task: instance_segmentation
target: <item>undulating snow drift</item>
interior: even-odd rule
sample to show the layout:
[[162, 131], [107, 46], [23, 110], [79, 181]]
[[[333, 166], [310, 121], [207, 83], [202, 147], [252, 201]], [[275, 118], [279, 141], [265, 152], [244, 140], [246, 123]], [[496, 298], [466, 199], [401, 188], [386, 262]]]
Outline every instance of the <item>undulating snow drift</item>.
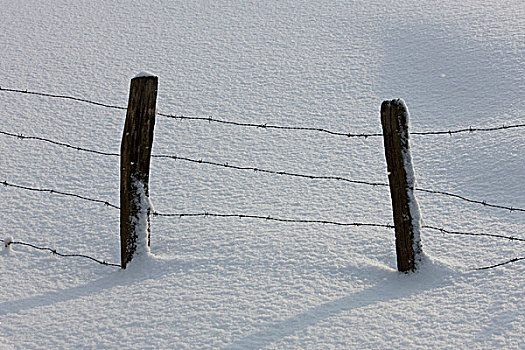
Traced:
[[[525, 8], [521, 0], [492, 3], [477, 1], [412, 2], [296, 1], [230, 1], [217, 3], [177, 1], [131, 2], [9, 1], [0, 0], [0, 86], [78, 97], [126, 107], [130, 79], [143, 70], [159, 76], [158, 112], [219, 118], [244, 123], [291, 125], [354, 133], [380, 133], [379, 106], [384, 99], [403, 98], [411, 112], [411, 131], [442, 130], [524, 124], [524, 68]], [[394, 230], [384, 228], [288, 223], [236, 218], [151, 217], [151, 252], [140, 255], [125, 271], [81, 258], [64, 258], [16, 244], [0, 255], [0, 349], [99, 348], [176, 349], [423, 348], [525, 348], [524, 261], [520, 261], [489, 270], [473, 270], [524, 255], [524, 242], [487, 237], [448, 235], [422, 228], [421, 237], [425, 259], [418, 274], [403, 275], [395, 271]], [[237, 213], [287, 218], [387, 224], [393, 222], [388, 187], [275, 175], [161, 158], [152, 158], [149, 193], [158, 213]], [[157, 116], [153, 152], [234, 165], [384, 183], [388, 180], [381, 137], [352, 138], [317, 132], [241, 127]], [[525, 137], [522, 128], [489, 132], [410, 136], [417, 187], [450, 192], [477, 200], [525, 209]], [[67, 196], [0, 186], [2, 213], [0, 237], [84, 255], [119, 263], [119, 211], [111, 207]], [[52, 189], [119, 204], [119, 157], [83, 152], [36, 140], [22, 140], [2, 134], [0, 138], [0, 180], [28, 187]], [[119, 153], [125, 111], [61, 99], [0, 91], [0, 131], [42, 137], [102, 152]], [[456, 231], [495, 233], [524, 238], [524, 212], [490, 208], [441, 195], [415, 191], [424, 224]]]

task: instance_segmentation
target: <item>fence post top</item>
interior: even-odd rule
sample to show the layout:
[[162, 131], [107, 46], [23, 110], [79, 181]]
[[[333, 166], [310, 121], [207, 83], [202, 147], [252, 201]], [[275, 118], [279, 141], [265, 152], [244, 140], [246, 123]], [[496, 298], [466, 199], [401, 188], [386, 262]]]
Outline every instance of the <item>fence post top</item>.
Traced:
[[143, 72], [138, 73], [133, 79], [140, 78], [157, 78], [157, 76], [151, 73], [143, 71]]
[[394, 98], [396, 99], [388, 100], [384, 100], [382, 104], [382, 107], [386, 105], [387, 106], [394, 104], [398, 106], [401, 106], [406, 108], [406, 104], [404, 100], [405, 99], [399, 98]]

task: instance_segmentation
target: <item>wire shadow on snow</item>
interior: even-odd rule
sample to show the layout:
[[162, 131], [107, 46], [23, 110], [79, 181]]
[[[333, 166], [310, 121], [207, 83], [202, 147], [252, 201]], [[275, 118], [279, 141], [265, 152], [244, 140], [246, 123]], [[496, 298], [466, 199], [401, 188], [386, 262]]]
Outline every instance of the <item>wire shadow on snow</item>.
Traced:
[[46, 293], [12, 301], [0, 302], [0, 316], [19, 313], [19, 312], [52, 305], [95, 295], [114, 288], [120, 288], [136, 284], [140, 285], [142, 281], [153, 279], [161, 279], [165, 276], [174, 273], [178, 273], [182, 271], [187, 273], [199, 268], [210, 261], [207, 259], [194, 259], [188, 260], [159, 258], [154, 256], [148, 256], [144, 257], [138, 256], [129, 266], [127, 270], [120, 270], [112, 272], [99, 279], [77, 286], [56, 291], [44, 292]]

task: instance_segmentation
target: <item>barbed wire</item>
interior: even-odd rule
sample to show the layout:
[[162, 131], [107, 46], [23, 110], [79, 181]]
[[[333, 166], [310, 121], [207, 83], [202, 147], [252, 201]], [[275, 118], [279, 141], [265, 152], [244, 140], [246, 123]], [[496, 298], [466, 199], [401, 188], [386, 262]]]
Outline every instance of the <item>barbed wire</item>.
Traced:
[[[340, 136], [357, 138], [382, 137], [383, 133], [355, 133], [341, 132], [315, 127], [289, 126], [282, 126], [263, 123], [248, 123], [238, 122], [215, 118], [211, 116], [206, 117], [190, 116], [162, 113], [158, 112], [157, 115], [173, 119], [196, 121], [205, 121], [235, 126], [255, 128], [306, 131], [312, 131], [324, 133], [336, 136]], [[450, 135], [462, 133], [489, 132], [517, 128], [524, 128], [525, 124], [513, 124], [496, 127], [489, 127], [485, 128], [479, 127], [471, 127], [452, 130], [411, 132], [408, 134], [421, 136], [432, 135]], [[5, 88], [0, 87], [0, 91], [33, 95], [53, 98], [66, 99], [96, 105], [102, 107], [123, 110], [127, 110], [127, 108], [122, 106], [112, 105], [72, 96], [46, 93], [26, 90]]]
[[103, 200], [90, 198], [85, 196], [67, 192], [59, 191], [53, 189], [37, 188], [9, 183], [6, 181], [0, 182], [0, 183], [0, 184], [6, 187], [11, 187], [36, 192], [46, 192], [51, 194], [55, 194], [72, 197], [83, 200], [93, 202], [104, 204], [106, 206], [111, 207], [117, 209], [121, 208], [107, 201]]
[[268, 221], [272, 221], [288, 223], [300, 223], [323, 224], [342, 226], [371, 227], [394, 228], [394, 226], [390, 224], [365, 223], [355, 222], [339, 222], [327, 220], [301, 219], [278, 218], [270, 216], [266, 216], [245, 214], [225, 214], [205, 212], [199, 213], [162, 213], [154, 212], [152, 216], [171, 217], [219, 217], [223, 218], [256, 219]]
[[263, 124], [251, 123], [237, 122], [215, 118], [211, 116], [207, 117], [177, 115], [173, 115], [162, 113], [157, 113], [157, 115], [173, 119], [196, 121], [204, 121], [236, 126], [245, 127], [264, 129], [292, 130], [299, 131], [314, 131], [337, 136], [354, 137], [366, 138], [373, 137], [381, 137], [382, 133], [349, 133], [333, 131], [327, 129], [314, 127], [286, 126], [273, 125], [265, 123]]
[[59, 146], [85, 152], [91, 153], [108, 156], [121, 156], [117, 153], [103, 152], [99, 151], [71, 145], [66, 143], [45, 138], [34, 136], [25, 136], [22, 134], [16, 134], [3, 131], [0, 130], [0, 134], [11, 137], [15, 137], [22, 140], [35, 140], [53, 144]]
[[[213, 122], [223, 124], [245, 127], [249, 127], [267, 129], [294, 130], [301, 131], [315, 131], [332, 135], [359, 138], [383, 137], [383, 133], [353, 133], [332, 131], [327, 129], [314, 127], [281, 126], [280, 125], [249, 123], [235, 122], [222, 119], [218, 119], [211, 116], [207, 117], [202, 117], [178, 115], [173, 115], [161, 113], [156, 113], [158, 115], [174, 119], [185, 120], [192, 120]], [[431, 135], [450, 135], [462, 133], [486, 132], [525, 127], [525, 124], [513, 124], [511, 125], [505, 125], [497, 127], [481, 128], [475, 128], [471, 127], [453, 130], [432, 131], [416, 132], [409, 132], [410, 135], [418, 135], [422, 136]]]
[[416, 132], [410, 132], [410, 135], [449, 135], [461, 133], [489, 132], [493, 131], [504, 130], [508, 129], [521, 128], [525, 127], [525, 124], [514, 124], [510, 125], [503, 125], [498, 127], [476, 128], [471, 127], [460, 129], [444, 131], [438, 131]]
[[[340, 222], [327, 220], [278, 218], [269, 216], [245, 214], [241, 213], [235, 214], [226, 214], [206, 212], [196, 213], [164, 213], [155, 211], [151, 213], [153, 217], [176, 217], [180, 218], [187, 217], [211, 217], [234, 218], [243, 218], [282, 222], [287, 223], [299, 223], [326, 224], [340, 226], [357, 226], [370, 227], [395, 228], [395, 226], [391, 224], [348, 222]], [[17, 185], [3, 181], [0, 184], [5, 186], [37, 192], [45, 192], [58, 195], [69, 196], [86, 201], [105, 204], [103, 205], [116, 209], [120, 209], [120, 207], [103, 200], [91, 198], [66, 192], [49, 189], [32, 188], [27, 186]], [[427, 229], [441, 232], [442, 233], [454, 235], [482, 236], [506, 239], [514, 241], [525, 241], [525, 239], [511, 236], [497, 234], [469, 232], [453, 231], [433, 226], [423, 225], [421, 229]]]
[[[214, 166], [239, 170], [251, 171], [270, 174], [311, 179], [320, 180], [334, 180], [363, 185], [389, 187], [389, 183], [376, 182], [372, 182], [361, 180], [356, 180], [338, 176], [320, 176], [316, 175], [295, 173], [283, 171], [277, 171], [252, 167], [246, 167], [233, 165], [226, 163], [221, 163], [215, 162], [172, 155], [152, 155], [152, 157], [159, 158], [165, 158], [201, 164], [205, 164]], [[417, 187], [413, 190], [428, 193], [448, 196], [472, 203], [479, 204], [488, 207], [513, 211], [525, 212], [525, 209], [516, 207], [511, 207], [488, 203], [487, 201], [474, 200], [460, 195], [448, 192], [419, 188]]]
[[[177, 217], [181, 218], [186, 217], [209, 217], [232, 218], [237, 218], [241, 219], [245, 218], [290, 223], [305, 223], [324, 224], [340, 226], [373, 227], [389, 228], [390, 229], [395, 228], [395, 226], [391, 224], [365, 223], [357, 222], [341, 222], [326, 220], [296, 219], [278, 218], [267, 216], [244, 214], [223, 214], [206, 212], [198, 213], [162, 213], [154, 212], [152, 216], [171, 217]], [[458, 235], [481, 236], [506, 239], [516, 241], [520, 241], [525, 242], [525, 239], [511, 236], [497, 234], [454, 231], [427, 225], [424, 225], [420, 228], [438, 231], [445, 234]]]
[[[180, 160], [188, 162], [238, 170], [250, 171], [276, 175], [295, 177], [316, 180], [334, 180], [363, 185], [388, 187], [390, 184], [379, 182], [372, 182], [368, 181], [351, 179], [338, 176], [321, 176], [309, 174], [294, 173], [285, 171], [278, 171], [251, 167], [232, 165], [226, 163], [222, 163], [173, 155], [158, 154], [150, 156], [153, 158], [163, 158], [167, 159]], [[24, 140], [35, 140], [45, 142], [75, 150], [106, 156], [120, 157], [118, 153], [103, 152], [73, 145], [45, 138], [34, 136], [25, 136], [22, 134], [18, 134], [2, 131], [0, 129], [0, 135], [3, 135]], [[512, 211], [525, 212], [525, 209], [516, 207], [493, 204], [483, 200], [474, 200], [461, 195], [443, 191], [426, 189], [416, 187], [414, 190], [427, 193], [447, 196], [462, 200], [470, 203], [479, 204], [488, 207]]]
[[10, 245], [19, 245], [24, 246], [43, 251], [48, 251], [58, 256], [65, 257], [78, 257], [88, 259], [103, 265], [121, 267], [121, 264], [109, 263], [104, 260], [100, 260], [90, 256], [82, 254], [67, 254], [58, 252], [57, 250], [52, 248], [44, 247], [37, 246], [32, 244], [19, 241], [10, 241], [6, 243], [6, 240], [0, 239], [1, 242], [5, 244], [6, 247]]
[[418, 188], [413, 189], [417, 191], [429, 193], [434, 194], [438, 194], [453, 197], [468, 202], [482, 205], [488, 207], [500, 209], [509, 210], [510, 212], [517, 211], [521, 212], [525, 212], [525, 209], [499, 205], [488, 203], [485, 201], [475, 200], [456, 194], [448, 192], [433, 190]]
[[[42, 247], [34, 245], [29, 243], [18, 241], [10, 241], [6, 243], [5, 239], [0, 239], [0, 242], [4, 243], [5, 247], [7, 247], [10, 245], [19, 245], [24, 246], [43, 251], [48, 251], [58, 256], [63, 257], [78, 257], [88, 259], [90, 260], [106, 266], [123, 267], [119, 264], [111, 263], [104, 260], [100, 260], [88, 255], [82, 254], [66, 254], [58, 252], [56, 249], [46, 247]], [[474, 270], [485, 270], [494, 268], [519, 261], [525, 260], [525, 257], [517, 257], [501, 263], [488, 266], [478, 268], [474, 268]], [[368, 224], [359, 224], [365, 226]]]
[[525, 239], [511, 236], [497, 234], [485, 233], [466, 232], [456, 231], [447, 230], [445, 229], [433, 226], [426, 225], [422, 225], [421, 228], [423, 229], [427, 229], [441, 232], [442, 233], [453, 235], [457, 235], [478, 236], [483, 236], [487, 237], [500, 238], [516, 241], [520, 241], [525, 242]]
[[525, 257], [518, 257], [514, 258], [504, 262], [492, 265], [479, 268], [474, 269], [476, 270], [485, 270], [494, 268], [522, 260], [525, 260]]
[[247, 167], [241, 166], [231, 165], [227, 163], [221, 163], [199, 159], [195, 159], [173, 155], [162, 155], [152, 155], [153, 158], [166, 158], [176, 160], [181, 160], [194, 163], [212, 165], [212, 166], [228, 168], [232, 169], [250, 171], [263, 173], [277, 175], [282, 175], [286, 176], [303, 178], [321, 180], [337, 180], [351, 183], [368, 185], [373, 186], [389, 186], [385, 183], [362, 181], [364, 180], [355, 180], [343, 177], [335, 176], [320, 176], [316, 175], [295, 173], [284, 171], [277, 171], [253, 167]]
[[102, 107], [114, 109], [124, 110], [128, 109], [126, 107], [118, 106], [94, 101], [83, 98], [65, 95], [54, 94], [39, 92], [25, 90], [17, 89], [13, 89], [0, 87], [0, 91], [17, 93], [47, 97], [54, 98], [72, 100], [79, 102], [96, 105]]
[[[382, 137], [383, 133], [362, 133], [358, 134], [332, 131], [324, 128], [291, 126], [283, 126], [268, 124], [243, 123], [208, 117], [176, 115], [157, 113], [157, 115], [173, 119], [203, 121], [219, 123], [229, 125], [267, 129], [272, 129], [306, 131], [315, 131], [338, 136], [367, 138], [372, 137]], [[249, 218], [292, 223], [310, 223], [327, 224], [343, 226], [362, 226], [390, 228], [395, 228], [390, 224], [360, 223], [356, 222], [346, 223], [324, 220], [273, 218], [275, 217], [244, 214], [191, 213], [166, 214], [154, 212], [153, 216], [174, 217], [192, 217], [201, 216]], [[374, 186], [387, 186], [389, 184], [347, 179], [343, 177], [331, 176], [320, 176], [269, 170], [250, 167], [233, 166], [226, 163], [219, 163], [169, 155], [155, 155], [151, 157], [166, 158], [242, 170], [247, 170], [264, 173], [313, 179], [336, 180]], [[126, 110], [126, 107], [107, 104], [73, 96], [53, 94], [24, 90], [4, 88], [0, 87], [0, 91], [35, 95], [53, 98], [67, 99], [113, 109]], [[472, 127], [454, 130], [438, 131], [410, 132], [411, 135], [450, 135], [463, 133], [486, 132], [525, 127], [525, 124], [514, 124], [497, 127], [479, 128]], [[104, 200], [95, 199], [76, 194], [50, 189], [42, 189], [12, 184], [4, 181], [3, 185], [31, 191], [46, 192], [52, 194], [58, 194], [88, 201], [100, 203], [113, 208], [119, 209], [119, 207]], [[27, 136], [0, 131], [3, 135], [46, 142], [73, 149], [108, 156], [120, 156], [116, 153], [102, 152], [72, 145], [65, 143], [35, 136]], [[61, 257], [79, 257], [88, 259], [103, 265], [121, 267], [121, 265], [111, 263], [81, 254], [67, 254], [59, 253], [54, 249], [17, 241], [10, 241], [6, 246], [16, 244], [50, 252]], [[415, 188], [415, 190], [434, 194], [439, 194], [454, 197], [472, 203], [481, 204], [485, 206], [513, 211], [525, 211], [525, 209], [509, 207], [491, 204], [484, 201], [473, 200], [460, 195], [442, 191]], [[442, 233], [458, 235], [483, 236], [521, 241], [525, 240], [515, 237], [496, 234], [453, 231], [431, 226], [422, 226], [422, 228], [438, 231]], [[525, 257], [517, 257], [501, 263], [474, 269], [483, 270], [494, 268], [525, 259]]]

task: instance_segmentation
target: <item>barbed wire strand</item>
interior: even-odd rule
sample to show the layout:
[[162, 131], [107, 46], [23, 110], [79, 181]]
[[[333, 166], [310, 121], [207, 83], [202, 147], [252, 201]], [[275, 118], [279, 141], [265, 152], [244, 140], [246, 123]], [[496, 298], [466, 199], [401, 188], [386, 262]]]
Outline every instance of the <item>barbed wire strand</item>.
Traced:
[[[102, 265], [108, 266], [121, 267], [120, 264], [111, 263], [104, 260], [100, 260], [87, 255], [81, 254], [65, 254], [58, 252], [54, 249], [46, 247], [41, 247], [31, 244], [23, 242], [17, 241], [11, 241], [5, 245], [7, 246], [16, 244], [18, 245], [30, 247], [35, 249], [44, 251], [48, 251], [58, 256], [63, 257], [77, 257], [89, 259]], [[485, 270], [494, 268], [522, 260], [525, 260], [525, 257], [517, 257], [501, 263], [492, 265], [479, 268], [475, 268], [474, 270]], [[0, 242], [5, 243], [4, 239], [0, 239]]]
[[277, 171], [252, 167], [247, 167], [241, 166], [231, 165], [227, 163], [221, 163], [199, 159], [194, 159], [172, 155], [167, 155], [162, 154], [158, 155], [152, 155], [153, 158], [166, 158], [176, 160], [181, 160], [194, 163], [211, 165], [213, 166], [241, 170], [257, 172], [269, 174], [280, 175], [303, 178], [323, 180], [337, 180], [351, 183], [368, 185], [373, 186], [389, 186], [385, 183], [362, 181], [363, 180], [354, 180], [342, 177], [336, 176], [321, 176], [306, 174], [295, 173], [284, 171]]
[[121, 208], [111, 203], [110, 202], [98, 199], [95, 199], [76, 194], [67, 192], [59, 191], [53, 189], [37, 188], [20, 185], [9, 183], [6, 181], [0, 182], [0, 183], [0, 184], [6, 187], [12, 187], [26, 190], [36, 192], [46, 192], [51, 194], [55, 194], [72, 197], [83, 200], [93, 202], [104, 204], [106, 206], [111, 207], [117, 209]]
[[[340, 222], [325, 220], [297, 219], [276, 218], [271, 216], [267, 216], [243, 214], [222, 214], [206, 212], [198, 213], [164, 213], [154, 212], [152, 216], [171, 217], [177, 217], [181, 218], [186, 217], [210, 217], [233, 218], [238, 218], [242, 219], [245, 218], [256, 219], [289, 223], [303, 223], [326, 224], [340, 226], [354, 226], [390, 228], [389, 229], [395, 228], [395, 226], [391, 224], [366, 223], [354, 222], [349, 223], [345, 222]], [[525, 242], [525, 239], [511, 236], [496, 234], [452, 231], [432, 226], [424, 225], [420, 228], [438, 231], [446, 234], [457, 235], [478, 236], [482, 236], [512, 240]]]
[[519, 261], [524, 260], [525, 260], [525, 257], [517, 257], [507, 261], [489, 266], [481, 267], [482, 268], [477, 268], [474, 270], [485, 270], [494, 268], [508, 264]]
[[85, 103], [90, 104], [96, 105], [102, 107], [123, 110], [128, 109], [125, 107], [107, 104], [86, 99], [72, 96], [46, 93], [17, 89], [13, 89], [0, 87], [0, 91], [10, 92], [17, 93], [47, 97], [54, 98], [72, 100]]
[[[225, 163], [221, 163], [172, 155], [152, 155], [153, 158], [164, 158], [214, 166], [239, 170], [259, 172], [269, 174], [295, 177], [319, 180], [334, 180], [363, 185], [388, 187], [390, 184], [378, 182], [372, 182], [361, 180], [356, 180], [338, 176], [320, 176], [308, 174], [302, 174], [283, 171], [277, 171], [264, 169], [253, 167], [248, 167], [232, 165]], [[18, 134], [2, 131], [0, 129], [0, 135], [3, 135], [24, 140], [35, 140], [45, 142], [75, 150], [97, 154], [107, 156], [120, 157], [118, 153], [103, 152], [72, 145], [62, 142], [35, 136], [25, 136], [22, 134]], [[447, 196], [462, 200], [470, 203], [479, 204], [488, 207], [512, 211], [525, 212], [525, 209], [521, 208], [505, 206], [489, 203], [485, 201], [470, 199], [464, 196], [448, 192], [419, 188], [415, 188], [416, 191]]]
[[371, 227], [394, 228], [394, 226], [389, 224], [364, 223], [356, 222], [349, 223], [345, 222], [339, 222], [327, 220], [301, 219], [278, 218], [270, 216], [253, 215], [247, 214], [225, 214], [204, 212], [200, 213], [162, 213], [154, 212], [152, 216], [171, 217], [219, 217], [224, 218], [255, 219], [288, 223], [300, 223], [323, 224], [342, 226]]
[[[185, 116], [183, 115], [173, 115], [162, 113], [156, 113], [158, 115], [174, 119], [185, 120], [192, 120], [213, 122], [223, 124], [245, 127], [249, 127], [265, 129], [295, 130], [300, 131], [315, 131], [332, 135], [338, 136], [366, 138], [378, 137], [382, 137], [383, 133], [353, 133], [332, 131], [327, 129], [314, 127], [282, 126], [269, 124], [263, 123], [265, 124], [250, 123], [236, 122], [210, 117]], [[421, 136], [432, 135], [450, 135], [462, 133], [488, 132], [493, 131], [525, 127], [525, 124], [514, 124], [510, 125], [505, 125], [497, 127], [481, 128], [475, 128], [471, 127], [467, 128], [452, 130], [433, 131], [415, 132], [411, 132], [408, 134]]]
[[411, 135], [449, 135], [461, 133], [489, 132], [492, 131], [504, 130], [508, 129], [521, 128], [525, 127], [525, 124], [514, 124], [510, 125], [504, 125], [499, 127], [477, 128], [472, 127], [460, 129], [444, 131], [439, 131], [417, 132], [410, 132]]
[[415, 188], [415, 191], [423, 192], [427, 193], [444, 195], [447, 196], [456, 198], [468, 202], [482, 205], [488, 207], [500, 209], [509, 210], [510, 212], [517, 211], [521, 212], [525, 212], [525, 209], [499, 205], [495, 204], [487, 203], [486, 201], [482, 201], [470, 199], [460, 195], [448, 192], [433, 190], [419, 188]]
[[16, 134], [3, 131], [0, 130], [0, 134], [7, 136], [14, 137], [23, 140], [35, 140], [53, 144], [59, 146], [85, 152], [108, 156], [120, 156], [120, 154], [116, 153], [103, 152], [99, 151], [71, 145], [66, 143], [53, 140], [45, 138], [34, 136], [25, 136], [22, 134]]
[[[159, 158], [166, 158], [176, 160], [181, 160], [194, 163], [211, 165], [213, 166], [240, 170], [251, 171], [270, 174], [287, 176], [311, 179], [320, 180], [335, 180], [364, 185], [390, 187], [387, 183], [363, 181], [364, 180], [355, 180], [343, 177], [335, 176], [320, 176], [308, 174], [290, 173], [292, 172], [270, 170], [252, 167], [247, 167], [232, 165], [225, 163], [221, 163], [203, 160], [201, 159], [194, 159], [172, 155], [152, 155], [152, 157]], [[525, 212], [525, 209], [521, 208], [504, 206], [490, 203], [486, 201], [473, 200], [463, 196], [443, 191], [439, 191], [419, 188], [415, 187], [415, 192], [416, 191], [453, 197], [470, 203], [479, 204], [488, 207], [512, 211]]]
[[497, 238], [501, 238], [516, 241], [520, 241], [525, 242], [525, 239], [520, 238], [511, 236], [497, 234], [485, 233], [464, 232], [458, 231], [452, 231], [437, 227], [434, 226], [424, 225], [420, 227], [423, 229], [427, 229], [441, 232], [442, 233], [453, 235], [458, 235], [479, 236], [483, 236]]
[[[353, 133], [332, 131], [327, 129], [314, 127], [285, 126], [273, 125], [265, 123], [247, 123], [230, 121], [211, 117], [186, 116], [182, 115], [162, 113], [157, 113], [157, 115], [174, 119], [185, 120], [204, 121], [236, 126], [269, 129], [294, 130], [301, 131], [314, 131], [337, 136], [366, 138], [373, 137], [382, 137], [383, 133]], [[411, 135], [450, 135], [462, 133], [489, 132], [508, 129], [525, 127], [525, 124], [514, 124], [510, 125], [505, 125], [497, 127], [491, 127], [483, 128], [477, 127], [475, 128], [471, 127], [452, 130], [410, 132]], [[127, 110], [126, 107], [107, 104], [86, 99], [67, 95], [62, 95], [46, 93], [17, 89], [4, 88], [0, 87], [0, 91], [34, 95], [53, 98], [67, 99], [113, 109]]]
[[173, 119], [186, 120], [204, 121], [217, 123], [236, 126], [245, 127], [264, 129], [294, 130], [299, 131], [313, 131], [330, 134], [330, 135], [350, 137], [359, 137], [363, 138], [374, 137], [379, 137], [383, 135], [380, 133], [362, 133], [358, 134], [354, 133], [349, 133], [333, 131], [327, 129], [314, 127], [285, 126], [274, 125], [265, 123], [264, 124], [248, 123], [230, 121], [222, 119], [211, 117], [199, 117], [195, 116], [173, 115], [162, 113], [157, 113], [158, 115]]
[[[325, 224], [340, 226], [354, 226], [396, 228], [391, 224], [365, 223], [359, 223], [357, 222], [349, 223], [325, 220], [277, 218], [271, 216], [267, 216], [246, 214], [225, 214], [205, 212], [199, 213], [163, 213], [154, 211], [151, 216], [158, 217], [204, 217], [243, 218], [247, 218], [264, 220], [291, 223], [302, 223]], [[25, 186], [12, 184], [5, 181], [0, 183], [1, 185], [32, 191], [44, 192], [73, 197], [87, 201], [101, 203], [109, 207], [120, 209], [120, 207], [103, 200], [90, 198], [57, 190], [33, 188]], [[421, 228], [442, 232], [441, 233], [456, 235], [481, 236], [506, 239], [516, 241], [525, 241], [525, 239], [511, 236], [496, 234], [453, 231], [433, 226], [425, 225]]]
[[[10, 241], [5, 245], [18, 245], [30, 247], [39, 250], [44, 251], [48, 251], [58, 256], [65, 257], [77, 257], [89, 259], [100, 264], [108, 266], [112, 266], [121, 267], [121, 265], [107, 262], [104, 260], [100, 260], [90, 256], [82, 254], [67, 254], [61, 253], [54, 249], [46, 247], [41, 247], [28, 243], [17, 241]], [[5, 243], [4, 239], [0, 239], [1, 243]]]

